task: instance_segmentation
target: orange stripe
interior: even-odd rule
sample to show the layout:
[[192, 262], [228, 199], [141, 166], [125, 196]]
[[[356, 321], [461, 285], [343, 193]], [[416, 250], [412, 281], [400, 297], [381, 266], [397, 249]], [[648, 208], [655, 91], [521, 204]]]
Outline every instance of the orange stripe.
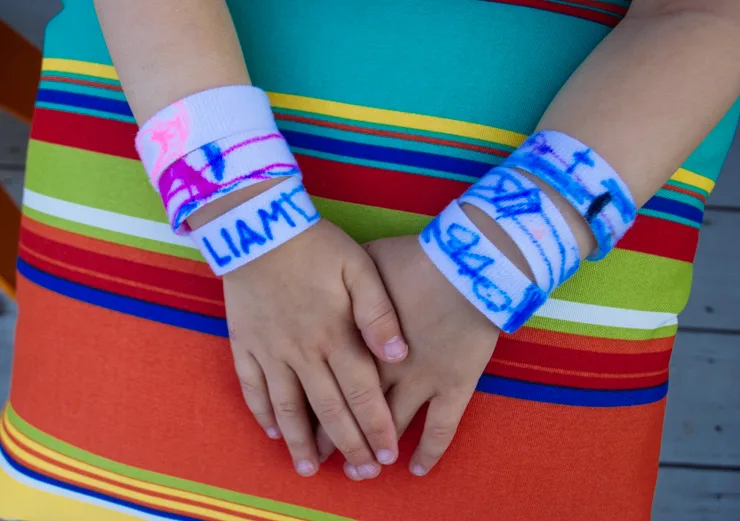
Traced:
[[[16, 437], [5, 427], [6, 417], [2, 427], [4, 434], [29, 454], [52, 466], [71, 472], [79, 474], [87, 478], [92, 479], [131, 491], [169, 501], [179, 502], [194, 507], [208, 509], [225, 514], [239, 517], [251, 521], [256, 521], [264, 519], [251, 516], [238, 511], [210, 505], [133, 486], [91, 473], [87, 471], [53, 460], [31, 448]], [[77, 480], [59, 477], [39, 468], [25, 459], [21, 453], [14, 452], [8, 447], [3, 445], [7, 452], [13, 454], [14, 458], [25, 467], [48, 477], [77, 486], [83, 489], [97, 492], [103, 495], [116, 498], [162, 512], [167, 512], [193, 518], [193, 514], [182, 510], [166, 509], [154, 503], [138, 500], [134, 500], [122, 494], [112, 492], [104, 488], [87, 484]], [[207, 521], [219, 521], [217, 518], [207, 517]]]
[[508, 366], [534, 370], [545, 373], [550, 373], [575, 376], [621, 379], [627, 379], [651, 377], [666, 374], [668, 369], [658, 371], [638, 373], [605, 373], [560, 369], [553, 368], [531, 364], [495, 359], [492, 363]]
[[680, 193], [694, 197], [700, 200], [706, 204], [706, 197], [702, 194], [680, 187], [666, 183], [662, 188], [666, 190], [672, 191]]
[[[512, 337], [518, 340], [564, 348], [594, 352], [626, 354], [637, 354], [666, 351], [672, 349], [675, 337], [660, 338], [645, 340], [626, 340], [584, 336], [533, 328], [524, 326]], [[506, 339], [508, 335], [502, 333], [499, 342]]]
[[162, 254], [101, 240], [53, 227], [24, 216], [22, 222], [22, 226], [41, 236], [75, 247], [134, 262], [206, 277], [214, 277], [213, 273], [205, 263]]
[[129, 279], [125, 279], [108, 275], [101, 272], [86, 269], [54, 259], [33, 250], [21, 243], [20, 248], [25, 255], [39, 259], [51, 264], [100, 279], [114, 282], [125, 285], [180, 298], [210, 304], [221, 307], [223, 306], [223, 302], [219, 300], [210, 299], [159, 287], [137, 282]]

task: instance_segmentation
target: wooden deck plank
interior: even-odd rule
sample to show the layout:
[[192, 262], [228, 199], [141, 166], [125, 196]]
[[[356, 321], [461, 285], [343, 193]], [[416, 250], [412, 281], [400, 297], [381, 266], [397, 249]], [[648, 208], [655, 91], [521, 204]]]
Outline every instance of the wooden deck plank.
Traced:
[[700, 333], [681, 331], [678, 336], [672, 357], [668, 400], [661, 456], [661, 461], [668, 463], [710, 466], [740, 467], [740, 365], [740, 335]]
[[716, 186], [708, 201], [709, 206], [715, 206], [740, 209], [740, 131], [738, 131], [723, 168]]
[[7, 167], [22, 168], [25, 162], [28, 137], [29, 135], [29, 126], [6, 113], [0, 109], [0, 167]]
[[654, 502], [652, 521], [740, 521], [740, 473], [707, 469], [661, 468]]
[[679, 318], [679, 326], [686, 328], [712, 329], [726, 331], [740, 331], [740, 242], [737, 238], [740, 227], [740, 212], [732, 211], [708, 210], [705, 215], [704, 223], [695, 265], [691, 296], [686, 308]]

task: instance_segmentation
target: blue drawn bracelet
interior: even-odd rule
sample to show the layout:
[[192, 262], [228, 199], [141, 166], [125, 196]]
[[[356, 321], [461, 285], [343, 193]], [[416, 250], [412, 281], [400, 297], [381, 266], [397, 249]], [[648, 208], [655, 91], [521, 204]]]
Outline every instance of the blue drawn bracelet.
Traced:
[[563, 133], [554, 131], [541, 131], [531, 136], [514, 152], [505, 161], [502, 166], [524, 170], [536, 176], [554, 187], [587, 221], [597, 241], [597, 249], [588, 256], [588, 260], [600, 260], [608, 254], [633, 223], [636, 217], [636, 207], [630, 191], [613, 168], [593, 150], [579, 141]]
[[190, 235], [215, 274], [219, 276], [234, 270], [276, 248], [309, 228], [319, 221], [320, 217], [303, 186], [301, 176], [297, 175], [291, 177], [194, 231]]
[[456, 200], [454, 201], [423, 230], [419, 238], [422, 248], [441, 272], [473, 305], [502, 330], [508, 333], [515, 332], [545, 301], [548, 295], [533, 283], [484, 236], [462, 210]]
[[545, 193], [522, 173], [508, 168], [498, 167], [490, 171], [479, 181], [465, 192], [458, 201], [461, 205], [466, 203], [478, 207], [501, 226], [523, 253], [533, 273], [538, 286], [547, 293], [552, 291], [575, 273], [580, 265], [580, 251], [573, 233], [559, 210]]

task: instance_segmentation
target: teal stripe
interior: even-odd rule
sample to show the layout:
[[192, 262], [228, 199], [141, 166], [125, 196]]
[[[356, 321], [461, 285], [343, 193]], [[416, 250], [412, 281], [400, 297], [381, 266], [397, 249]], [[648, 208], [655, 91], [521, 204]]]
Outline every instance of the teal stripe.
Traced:
[[661, 188], [656, 194], [656, 195], [664, 198], [673, 200], [687, 204], [692, 206], [703, 212], [704, 210], [704, 203], [696, 197], [683, 194]]
[[129, 123], [135, 124], [135, 120], [133, 117], [113, 114], [106, 112], [90, 109], [75, 107], [53, 103], [45, 102], [37, 102], [36, 107], [64, 112], [79, 114]]
[[310, 134], [347, 141], [395, 148], [412, 151], [429, 153], [467, 159], [485, 163], [500, 163], [503, 159], [496, 155], [461, 149], [440, 145], [410, 141], [387, 137], [356, 133], [299, 123], [284, 121], [279, 121], [278, 125], [281, 130], [293, 130]]
[[663, 212], [656, 211], [643, 208], [638, 211], [639, 215], [644, 215], [653, 217], [689, 226], [693, 228], [700, 229], [701, 225], [693, 221], [687, 219]]
[[122, 101], [126, 101], [125, 95], [121, 92], [114, 91], [87, 86], [66, 83], [49, 81], [41, 81], [39, 87], [54, 90], [93, 96]]

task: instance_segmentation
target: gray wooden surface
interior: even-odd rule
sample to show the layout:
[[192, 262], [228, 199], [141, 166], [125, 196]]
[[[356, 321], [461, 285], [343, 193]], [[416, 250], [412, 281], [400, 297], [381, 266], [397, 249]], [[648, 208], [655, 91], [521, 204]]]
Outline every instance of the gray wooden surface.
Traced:
[[[687, 308], [680, 318], [681, 326], [671, 364], [671, 378], [661, 458], [661, 466], [653, 515], [653, 521], [740, 521], [740, 243], [734, 235], [740, 233], [740, 137], [734, 145], [714, 193], [710, 198], [695, 266], [693, 290]], [[10, 192], [20, 199], [22, 173], [28, 128], [0, 113], [0, 181], [10, 187]], [[0, 15], [16, 26], [33, 41], [40, 43], [45, 22], [58, 6], [58, 0], [0, 0]], [[0, 296], [0, 404], [7, 392], [13, 329], [16, 314], [15, 305]]]

